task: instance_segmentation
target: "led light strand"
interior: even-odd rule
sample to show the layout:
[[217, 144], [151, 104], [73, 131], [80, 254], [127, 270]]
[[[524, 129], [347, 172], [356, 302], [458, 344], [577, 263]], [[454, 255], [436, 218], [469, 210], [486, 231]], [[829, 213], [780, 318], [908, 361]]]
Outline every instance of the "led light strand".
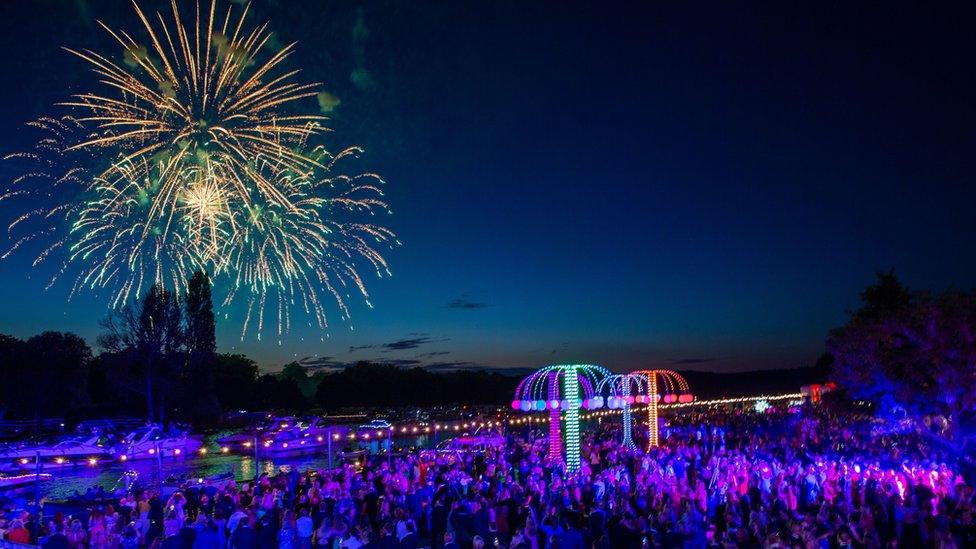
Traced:
[[629, 399], [630, 401], [630, 385], [629, 381], [625, 380], [622, 385], [623, 407], [623, 438], [622, 443], [624, 447], [634, 449], [636, 446], [632, 439], [631, 426], [631, 409]]
[[561, 459], [562, 451], [560, 422], [559, 391], [559, 376], [552, 376], [549, 380], [549, 384], [547, 404], [549, 405], [549, 447], [547, 455], [547, 459], [555, 461]]
[[580, 469], [580, 453], [579, 404], [579, 385], [576, 373], [576, 366], [570, 368], [570, 375], [564, 378], [564, 394], [569, 405], [566, 411], [566, 466], [567, 472], [574, 473]]
[[658, 388], [656, 375], [652, 374], [648, 378], [649, 395], [648, 410], [648, 441], [647, 448], [649, 452], [651, 448], [659, 446], [658, 402]]

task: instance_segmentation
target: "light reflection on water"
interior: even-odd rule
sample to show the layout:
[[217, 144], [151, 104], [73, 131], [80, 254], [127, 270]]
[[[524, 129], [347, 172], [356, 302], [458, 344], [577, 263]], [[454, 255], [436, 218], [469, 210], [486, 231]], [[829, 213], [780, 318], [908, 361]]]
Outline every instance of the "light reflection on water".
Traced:
[[[44, 471], [53, 475], [52, 480], [41, 483], [41, 497], [51, 499], [62, 499], [74, 495], [75, 491], [83, 495], [88, 488], [101, 485], [107, 492], [125, 486], [122, 478], [126, 471], [136, 471], [139, 484], [146, 487], [158, 486], [160, 480], [171, 477], [200, 478], [233, 472], [238, 481], [255, 479], [255, 459], [253, 455], [221, 454], [215, 440], [225, 433], [218, 433], [206, 437], [205, 444], [209, 451], [207, 455], [181, 459], [165, 458], [160, 464], [155, 460], [141, 460], [124, 463], [117, 462], [97, 467], [80, 466], [66, 469]], [[317, 454], [284, 458], [262, 458], [257, 462], [261, 473], [273, 474], [294, 470], [320, 469], [328, 467], [328, 454], [324, 450]], [[421, 436], [414, 439], [397, 439], [396, 443], [398, 447], [405, 444], [427, 448], [436, 443], [433, 436]], [[342, 450], [353, 449], [345, 445], [334, 445], [333, 450], [333, 465], [339, 465], [338, 453]], [[373, 442], [356, 448], [369, 448], [371, 453], [379, 452], [378, 444]], [[33, 501], [33, 489], [24, 495]]]

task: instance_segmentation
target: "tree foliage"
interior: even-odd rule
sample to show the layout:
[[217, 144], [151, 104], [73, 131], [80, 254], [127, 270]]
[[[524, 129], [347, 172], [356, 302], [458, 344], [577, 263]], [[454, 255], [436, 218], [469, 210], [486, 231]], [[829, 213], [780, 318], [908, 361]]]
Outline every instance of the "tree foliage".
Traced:
[[104, 333], [97, 340], [105, 352], [105, 359], [98, 361], [100, 379], [104, 379], [112, 392], [130, 395], [134, 390], [133, 378], [141, 380], [146, 413], [150, 420], [162, 421], [175, 412], [184, 420], [205, 421], [216, 419], [220, 411], [214, 387], [214, 371], [216, 359], [215, 325], [209, 277], [199, 270], [190, 279], [187, 292], [183, 299], [159, 286], [152, 286], [141, 301], [112, 312], [103, 322]]
[[862, 309], [854, 313], [847, 324], [831, 331], [827, 341], [827, 350], [833, 356], [835, 378], [855, 398], [879, 402], [881, 410], [888, 410], [899, 405], [914, 416], [941, 416], [947, 420], [947, 436], [961, 443], [964, 432], [960, 428], [976, 408], [976, 294], [955, 292], [934, 296], [921, 293], [911, 294], [889, 275], [879, 275], [878, 283], [864, 292]]
[[215, 394], [218, 401], [224, 410], [233, 410], [252, 409], [259, 398], [255, 390], [255, 386], [259, 371], [256, 363], [246, 356], [239, 354], [220, 354], [216, 356], [214, 371], [214, 380]]
[[272, 374], [264, 374], [256, 379], [254, 391], [256, 397], [249, 409], [287, 410], [302, 414], [308, 409], [308, 403], [301, 391], [300, 387], [292, 379], [282, 379]]
[[76, 334], [48, 331], [23, 341], [9, 336], [0, 335], [0, 416], [7, 412], [20, 417], [32, 417], [69, 416], [76, 410], [89, 404], [89, 394], [88, 385], [92, 360], [92, 352], [86, 342]]
[[152, 421], [164, 421], [169, 407], [175, 400], [172, 396], [178, 388], [178, 381], [183, 360], [184, 333], [182, 319], [182, 310], [177, 296], [159, 286], [152, 286], [141, 302], [131, 304], [113, 312], [101, 323], [105, 331], [98, 339], [99, 345], [108, 352], [135, 358], [133, 367], [140, 371], [145, 384], [145, 398], [147, 417]]
[[214, 385], [214, 370], [216, 362], [216, 349], [215, 322], [211, 294], [211, 283], [205, 272], [198, 269], [190, 279], [184, 303], [185, 313], [184, 335], [186, 358], [186, 363], [182, 378], [183, 392], [182, 409], [185, 418], [195, 421], [205, 421], [219, 416], [220, 408]]

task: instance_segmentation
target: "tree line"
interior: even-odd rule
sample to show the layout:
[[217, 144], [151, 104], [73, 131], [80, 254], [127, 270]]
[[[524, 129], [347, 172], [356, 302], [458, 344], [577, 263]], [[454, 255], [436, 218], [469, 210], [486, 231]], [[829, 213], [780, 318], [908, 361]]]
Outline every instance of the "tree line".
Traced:
[[161, 423], [174, 420], [203, 424], [217, 423], [225, 412], [241, 410], [277, 410], [302, 414], [311, 410], [334, 411], [348, 407], [425, 406], [458, 403], [507, 403], [517, 381], [514, 377], [482, 372], [432, 373], [420, 368], [408, 369], [364, 362], [334, 373], [312, 372], [296, 362], [286, 365], [279, 373], [261, 373], [256, 363], [245, 355], [217, 353], [210, 280], [201, 270], [192, 276], [182, 296], [155, 285], [140, 300], [114, 311], [102, 322], [102, 333], [96, 341], [100, 352], [95, 354], [84, 339], [74, 334], [50, 331], [24, 340], [0, 334], [0, 418], [34, 419], [65, 418], [70, 422], [92, 417], [136, 415]]

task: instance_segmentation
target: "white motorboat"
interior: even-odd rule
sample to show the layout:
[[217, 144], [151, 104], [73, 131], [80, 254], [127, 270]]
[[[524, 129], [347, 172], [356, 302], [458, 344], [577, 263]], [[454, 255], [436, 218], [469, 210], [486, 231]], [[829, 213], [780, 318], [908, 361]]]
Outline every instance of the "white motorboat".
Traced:
[[330, 443], [330, 437], [336, 441], [343, 429], [328, 426], [319, 418], [311, 418], [295, 422], [290, 428], [283, 428], [262, 438], [258, 450], [260, 455], [279, 457], [286, 457], [310, 454], [325, 450]]
[[491, 448], [502, 448], [506, 445], [506, 440], [503, 436], [493, 433], [488, 433], [470, 436], [461, 436], [452, 438], [439, 444], [436, 450], [439, 452], [468, 452], [479, 453]]
[[183, 431], [166, 431], [156, 424], [150, 424], [131, 432], [122, 439], [118, 452], [121, 461], [160, 458], [181, 458], [193, 455], [199, 451], [203, 444], [201, 439], [194, 437]]
[[388, 421], [381, 419], [375, 419], [370, 422], [359, 426], [360, 429], [385, 430], [391, 429], [393, 426]]
[[42, 469], [53, 469], [83, 465], [95, 465], [114, 459], [114, 448], [108, 439], [99, 434], [71, 435], [50, 440], [29, 442], [16, 445], [11, 445], [0, 449], [0, 461], [11, 463], [16, 469], [36, 469], [38, 458]]
[[226, 435], [218, 439], [218, 444], [229, 451], [251, 452], [254, 441], [270, 440], [282, 431], [296, 427], [300, 420], [294, 417], [273, 417], [269, 416], [268, 420], [260, 425], [250, 427], [236, 433]]

